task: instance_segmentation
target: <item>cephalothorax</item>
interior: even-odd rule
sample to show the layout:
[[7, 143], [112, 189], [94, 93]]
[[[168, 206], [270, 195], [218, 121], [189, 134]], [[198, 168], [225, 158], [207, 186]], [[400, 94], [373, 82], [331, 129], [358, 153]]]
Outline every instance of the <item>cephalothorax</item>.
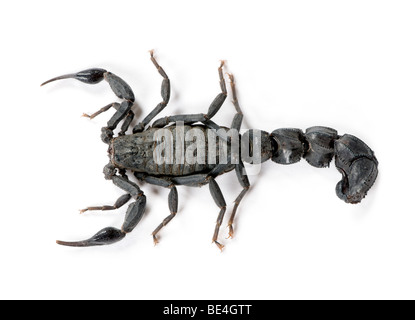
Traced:
[[[126, 134], [134, 118], [134, 114], [131, 109], [135, 100], [133, 92], [128, 84], [117, 76], [103, 69], [91, 69], [54, 78], [42, 84], [62, 79], [73, 78], [89, 84], [95, 84], [105, 79], [117, 97], [124, 100], [120, 103], [114, 102], [104, 107], [92, 115], [83, 115], [92, 118], [114, 107], [116, 111], [102, 131], [101, 140], [110, 146], [108, 150], [110, 161], [104, 168], [104, 177], [126, 192], [111, 206], [89, 207], [80, 211], [95, 210], [113, 210], [121, 207], [133, 198], [134, 202], [129, 205], [121, 229], [110, 227], [105, 228], [89, 239], [75, 242], [57, 241], [61, 245], [81, 247], [111, 244], [122, 239], [135, 228], [145, 212], [146, 198], [139, 186], [126, 176], [126, 170], [130, 170], [138, 180], [170, 189], [168, 200], [170, 213], [152, 233], [155, 244], [158, 240], [156, 236], [160, 230], [174, 218], [177, 212], [178, 200], [177, 185], [198, 187], [208, 184], [212, 196], [220, 211], [218, 216], [212, 241], [222, 250], [223, 245], [218, 242], [218, 234], [226, 209], [226, 203], [215, 178], [219, 175], [234, 170], [242, 189], [236, 200], [228, 223], [229, 235], [233, 237], [233, 223], [238, 206], [250, 187], [249, 180], [245, 173], [243, 162], [252, 163], [256, 158], [259, 163], [269, 159], [280, 164], [291, 164], [299, 161], [303, 156], [310, 165], [317, 167], [327, 167], [334, 156], [336, 168], [342, 173], [342, 180], [335, 186], [338, 197], [348, 203], [359, 203], [374, 183], [378, 172], [378, 162], [373, 152], [363, 141], [349, 134], [339, 136], [336, 130], [319, 126], [308, 128], [305, 133], [298, 129], [287, 128], [274, 130], [270, 133], [258, 130], [249, 130], [241, 136], [239, 133], [243, 117], [236, 95], [233, 75], [229, 75], [233, 102], [236, 112], [230, 127], [222, 127], [213, 122], [212, 118], [218, 111], [227, 97], [227, 91], [223, 74], [223, 60], [218, 68], [221, 91], [211, 103], [207, 113], [175, 115], [158, 119], [149, 127], [150, 122], [166, 107], [170, 96], [170, 80], [165, 72], [155, 59], [151, 50], [151, 59], [163, 79], [161, 89], [162, 101], [140, 122], [132, 128], [132, 134]], [[176, 155], [193, 154], [195, 150], [183, 137], [196, 130], [202, 139], [207, 138], [211, 130], [216, 133], [214, 145], [203, 142], [202, 149], [197, 149], [199, 159], [206, 160], [193, 162]], [[171, 150], [171, 162], [160, 163], [155, 157], [158, 145], [155, 136], [162, 128], [175, 146], [164, 150]], [[236, 141], [238, 147], [237, 151], [230, 147], [225, 150], [225, 161], [207, 161], [213, 159], [218, 160], [222, 145], [229, 146]], [[114, 129], [123, 121], [118, 137], [114, 137]], [[181, 153], [176, 152], [182, 145]], [[164, 140], [157, 141], [167, 144]]]

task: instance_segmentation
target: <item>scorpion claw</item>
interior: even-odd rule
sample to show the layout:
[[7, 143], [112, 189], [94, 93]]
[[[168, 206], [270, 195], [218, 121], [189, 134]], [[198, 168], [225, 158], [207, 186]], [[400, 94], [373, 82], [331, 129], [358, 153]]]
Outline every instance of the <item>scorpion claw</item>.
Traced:
[[66, 246], [77, 247], [85, 247], [105, 245], [111, 244], [119, 241], [124, 238], [126, 234], [120, 230], [112, 227], [107, 227], [98, 232], [94, 236], [89, 239], [81, 241], [71, 242], [57, 240], [56, 243], [60, 245]]

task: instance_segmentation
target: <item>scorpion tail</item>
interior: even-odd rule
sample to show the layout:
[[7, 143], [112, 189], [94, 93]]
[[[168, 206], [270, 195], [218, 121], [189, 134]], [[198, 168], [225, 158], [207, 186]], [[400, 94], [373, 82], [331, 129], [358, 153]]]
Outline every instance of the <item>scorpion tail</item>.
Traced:
[[348, 203], [359, 203], [365, 196], [374, 183], [378, 173], [378, 162], [372, 150], [362, 141], [356, 137], [348, 134], [347, 133], [334, 142], [335, 160], [335, 164], [337, 168], [342, 174], [342, 180], [336, 185], [336, 192], [339, 198]]
[[103, 229], [97, 233], [91, 238], [86, 240], [73, 242], [61, 241], [60, 240], [56, 241], [57, 244], [65, 246], [78, 247], [84, 247], [97, 246], [111, 244], [117, 242], [121, 240], [125, 237], [126, 233], [118, 229], [109, 227]]
[[299, 161], [303, 157], [311, 165], [319, 168], [328, 167], [333, 157], [335, 158], [335, 162], [336, 168], [342, 173], [342, 180], [336, 185], [336, 192], [338, 197], [348, 203], [359, 203], [366, 195], [368, 191], [375, 182], [378, 172], [378, 162], [372, 150], [362, 141], [356, 137], [348, 134], [341, 136], [338, 135], [336, 130], [327, 127], [315, 126], [307, 129], [304, 134], [300, 129], [287, 128], [274, 130], [270, 135], [271, 139], [272, 161], [281, 164], [291, 164]]

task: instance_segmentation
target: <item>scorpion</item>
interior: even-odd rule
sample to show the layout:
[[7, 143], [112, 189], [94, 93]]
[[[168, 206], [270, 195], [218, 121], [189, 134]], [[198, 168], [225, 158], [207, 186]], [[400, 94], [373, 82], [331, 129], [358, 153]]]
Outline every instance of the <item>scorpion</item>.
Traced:
[[[41, 86], [56, 80], [67, 79], [75, 79], [88, 84], [96, 84], [105, 79], [116, 96], [122, 99], [122, 103], [112, 102], [91, 115], [82, 115], [91, 119], [112, 108], [116, 111], [101, 131], [101, 140], [109, 146], [108, 153], [110, 160], [103, 170], [105, 178], [126, 192], [114, 204], [94, 207], [88, 207], [79, 211], [98, 210], [112, 210], [120, 208], [133, 198], [134, 202], [128, 206], [121, 229], [110, 227], [104, 228], [87, 240], [70, 242], [58, 240], [56, 244], [77, 247], [85, 247], [112, 244], [121, 240], [137, 226], [145, 211], [146, 197], [140, 187], [126, 175], [128, 169], [139, 181], [170, 189], [168, 196], [168, 205], [170, 213], [152, 233], [154, 244], [158, 243], [157, 234], [175, 217], [178, 210], [178, 194], [176, 186], [180, 185], [194, 187], [209, 185], [210, 193], [220, 210], [216, 223], [212, 240], [222, 252], [224, 245], [217, 240], [227, 206], [220, 188], [215, 179], [220, 175], [234, 170], [242, 189], [237, 197], [228, 224], [230, 238], [234, 236], [233, 224], [238, 206], [250, 188], [250, 183], [244, 168], [244, 163], [253, 163], [252, 156], [253, 151], [256, 147], [260, 164], [269, 159], [279, 164], [293, 164], [304, 158], [311, 165], [319, 168], [328, 167], [334, 156], [335, 165], [342, 176], [335, 189], [337, 196], [347, 203], [355, 204], [361, 201], [375, 182], [378, 172], [378, 162], [372, 150], [360, 139], [350, 134], [338, 135], [337, 131], [329, 127], [317, 126], [309, 128], [304, 132], [299, 129], [289, 128], [277, 129], [270, 133], [260, 130], [247, 130], [242, 136], [240, 132], [243, 116], [236, 94], [234, 77], [229, 73], [232, 101], [236, 111], [230, 127], [221, 127], [212, 120], [225, 101], [228, 95], [223, 73], [224, 61], [221, 61], [218, 71], [221, 92], [214, 98], [206, 113], [176, 115], [159, 118], [150, 126], [150, 122], [167, 106], [170, 98], [170, 79], [154, 57], [154, 53], [150, 50], [150, 59], [162, 77], [161, 92], [162, 100], [138, 125], [130, 126], [135, 116], [132, 110], [135, 99], [132, 89], [124, 80], [112, 73], [100, 68], [94, 68], [53, 78], [45, 82]], [[192, 164], [187, 162], [158, 165], [154, 158], [155, 143], [154, 136], [160, 128], [173, 134], [178, 133], [181, 122], [184, 133], [196, 128], [206, 136], [209, 130], [216, 130], [218, 139], [215, 145], [228, 145], [233, 141], [241, 142], [236, 157], [232, 157], [230, 149], [226, 152], [226, 160], [219, 163], [203, 163]], [[206, 154], [217, 156], [218, 148], [212, 150], [204, 150]], [[118, 136], [114, 138], [114, 131], [123, 120]], [[183, 143], [183, 151], [190, 148], [188, 143]], [[231, 131], [237, 132], [232, 137], [225, 135]], [[178, 136], [171, 142], [178, 144]], [[132, 134], [125, 133], [131, 126]], [[225, 130], [225, 134], [219, 134], [221, 128]]]

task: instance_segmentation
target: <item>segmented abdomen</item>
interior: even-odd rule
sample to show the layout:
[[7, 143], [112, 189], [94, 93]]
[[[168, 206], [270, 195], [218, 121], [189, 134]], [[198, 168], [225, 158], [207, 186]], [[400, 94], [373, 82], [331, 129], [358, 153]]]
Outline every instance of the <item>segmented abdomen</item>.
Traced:
[[[143, 172], [152, 175], [182, 176], [197, 173], [208, 172], [214, 168], [219, 161], [219, 148], [215, 148], [213, 155], [208, 152], [209, 135], [207, 127], [201, 126], [186, 126], [176, 127], [175, 125], [161, 129], [157, 128], [151, 128], [139, 133], [118, 137], [113, 140], [110, 151], [113, 164], [117, 167], [127, 169], [138, 172]], [[216, 144], [221, 143], [215, 138]], [[197, 161], [190, 161], [193, 159]]]

